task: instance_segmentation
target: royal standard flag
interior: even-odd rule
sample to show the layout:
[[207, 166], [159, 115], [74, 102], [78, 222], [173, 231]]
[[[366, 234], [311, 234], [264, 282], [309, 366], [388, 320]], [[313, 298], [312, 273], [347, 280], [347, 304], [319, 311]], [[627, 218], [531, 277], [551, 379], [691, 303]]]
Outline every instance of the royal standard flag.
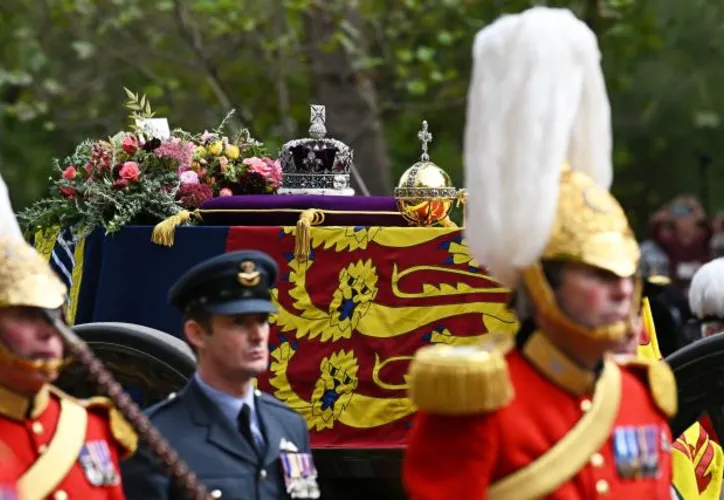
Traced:
[[[722, 487], [722, 479], [724, 472], [724, 453], [720, 445], [710, 439], [705, 429], [697, 422], [686, 430], [682, 435], [677, 438], [672, 448], [673, 484], [686, 500], [719, 500]], [[638, 349], [638, 355], [647, 359], [658, 360], [662, 358], [659, 348], [654, 324], [648, 299], [644, 298], [642, 313], [646, 335], [640, 341]]]

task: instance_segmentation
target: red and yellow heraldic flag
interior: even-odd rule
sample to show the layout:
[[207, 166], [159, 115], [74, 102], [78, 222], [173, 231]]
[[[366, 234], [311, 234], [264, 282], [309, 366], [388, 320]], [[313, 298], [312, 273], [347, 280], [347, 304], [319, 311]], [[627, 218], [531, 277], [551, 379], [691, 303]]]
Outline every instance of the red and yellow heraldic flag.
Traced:
[[309, 259], [295, 259], [295, 228], [230, 227], [226, 250], [259, 249], [273, 256], [280, 268], [280, 280], [273, 294], [279, 312], [272, 317], [270, 371], [258, 380], [258, 385], [299, 412], [307, 420], [314, 446], [385, 447], [403, 445], [415, 408], [407, 396], [406, 370], [415, 350], [432, 343], [471, 344], [490, 331], [516, 331], [516, 317], [505, 308], [510, 293], [486, 275], [472, 257], [462, 239], [462, 230], [450, 228], [344, 227], [311, 227]]
[[[672, 447], [673, 484], [686, 500], [719, 500], [722, 489], [722, 479], [724, 475], [724, 453], [720, 445], [710, 438], [707, 432], [701, 424], [697, 422], [684, 431], [682, 435], [678, 436]], [[645, 335], [641, 339], [636, 353], [643, 358], [653, 360], [658, 360], [662, 359], [658, 344], [655, 326], [648, 301], [645, 297], [643, 304], [642, 318], [644, 322]]]

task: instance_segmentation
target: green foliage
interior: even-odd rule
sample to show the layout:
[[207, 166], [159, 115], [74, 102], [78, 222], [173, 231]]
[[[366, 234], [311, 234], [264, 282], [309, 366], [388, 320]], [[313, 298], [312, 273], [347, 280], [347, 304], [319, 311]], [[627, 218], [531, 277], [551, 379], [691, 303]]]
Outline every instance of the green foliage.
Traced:
[[135, 94], [124, 86], [124, 90], [130, 100], [126, 104], [126, 108], [132, 111], [131, 118], [135, 120], [141, 120], [153, 118], [156, 114], [151, 110], [150, 100], [147, 99], [145, 94], [140, 97], [137, 93]]
[[[278, 148], [291, 134], [304, 135], [316, 82], [310, 81], [311, 43], [306, 38], [309, 16], [326, 15], [334, 25], [333, 35], [323, 42], [326, 51], [342, 48], [352, 59], [360, 81], [375, 87], [395, 179], [420, 155], [416, 134], [422, 119], [427, 119], [436, 141], [430, 146], [433, 160], [447, 170], [458, 185], [463, 184], [460, 153], [472, 40], [477, 31], [500, 14], [530, 7], [530, 0], [472, 2], [464, 0], [342, 1], [283, 0], [275, 3], [246, 0], [174, 0], [52, 1], [42, 10], [19, 0], [3, 0], [0, 15], [0, 164], [19, 208], [42, 195], [51, 165], [48, 158], [70, 151], [83, 137], [107, 135], [121, 126], [126, 118], [115, 97], [120, 87], [140, 89], [131, 97], [139, 117], [147, 110], [142, 98], [155, 100], [157, 115], [173, 117], [172, 126], [202, 131], [231, 108], [239, 111], [229, 120]], [[616, 190], [643, 232], [649, 212], [681, 191], [703, 193], [699, 152], [714, 158], [706, 188], [714, 201], [724, 199], [724, 145], [718, 138], [724, 97], [721, 92], [724, 68], [714, 63], [724, 51], [721, 22], [724, 6], [719, 2], [672, 0], [649, 2], [629, 0], [549, 0], [546, 5], [570, 7], [598, 32], [613, 109], [616, 144]]]

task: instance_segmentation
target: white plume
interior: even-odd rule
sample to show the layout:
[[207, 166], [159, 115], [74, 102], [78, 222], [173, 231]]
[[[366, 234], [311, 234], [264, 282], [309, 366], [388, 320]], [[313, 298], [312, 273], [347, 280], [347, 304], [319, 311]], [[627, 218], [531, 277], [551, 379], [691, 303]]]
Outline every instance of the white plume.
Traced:
[[689, 290], [689, 303], [691, 311], [697, 318], [702, 319], [708, 316], [715, 316], [720, 318], [724, 318], [724, 258], [718, 258], [703, 265], [694, 275], [691, 282]]
[[606, 190], [612, 182], [611, 151], [612, 147], [610, 107], [600, 64], [600, 53], [594, 33], [567, 9], [536, 7], [519, 14], [503, 16], [476, 34], [473, 51], [473, 70], [469, 89], [464, 146], [465, 182], [468, 193], [466, 240], [473, 254], [503, 284], [512, 287], [517, 283], [519, 269], [527, 267], [538, 259], [547, 243], [555, 216], [561, 167], [567, 160], [572, 169], [586, 172]]
[[17, 239], [24, 239], [17, 221], [9, 196], [7, 185], [0, 174], [0, 238]]

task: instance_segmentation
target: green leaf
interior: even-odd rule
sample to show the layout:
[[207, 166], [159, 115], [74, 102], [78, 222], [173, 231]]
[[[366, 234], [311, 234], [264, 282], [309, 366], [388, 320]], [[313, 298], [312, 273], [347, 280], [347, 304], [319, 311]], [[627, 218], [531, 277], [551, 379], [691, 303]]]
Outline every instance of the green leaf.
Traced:
[[427, 86], [425, 82], [419, 79], [415, 79], [407, 83], [407, 89], [410, 94], [418, 96], [423, 95], [427, 90]]
[[441, 30], [443, 31], [438, 32], [436, 37], [439, 44], [446, 46], [447, 46], [451, 45], [454, 41], [454, 37], [450, 32], [446, 30]]
[[94, 56], [96, 50], [94, 45], [89, 42], [81, 40], [77, 40], [70, 43], [77, 56], [79, 60], [87, 60]]
[[408, 62], [412, 61], [413, 57], [413, 54], [411, 50], [407, 49], [398, 49], [396, 52], [396, 56], [400, 61], [404, 62]]
[[429, 47], [423, 46], [419, 46], [416, 52], [417, 59], [423, 62], [427, 62], [432, 60], [436, 54], [435, 50]]

